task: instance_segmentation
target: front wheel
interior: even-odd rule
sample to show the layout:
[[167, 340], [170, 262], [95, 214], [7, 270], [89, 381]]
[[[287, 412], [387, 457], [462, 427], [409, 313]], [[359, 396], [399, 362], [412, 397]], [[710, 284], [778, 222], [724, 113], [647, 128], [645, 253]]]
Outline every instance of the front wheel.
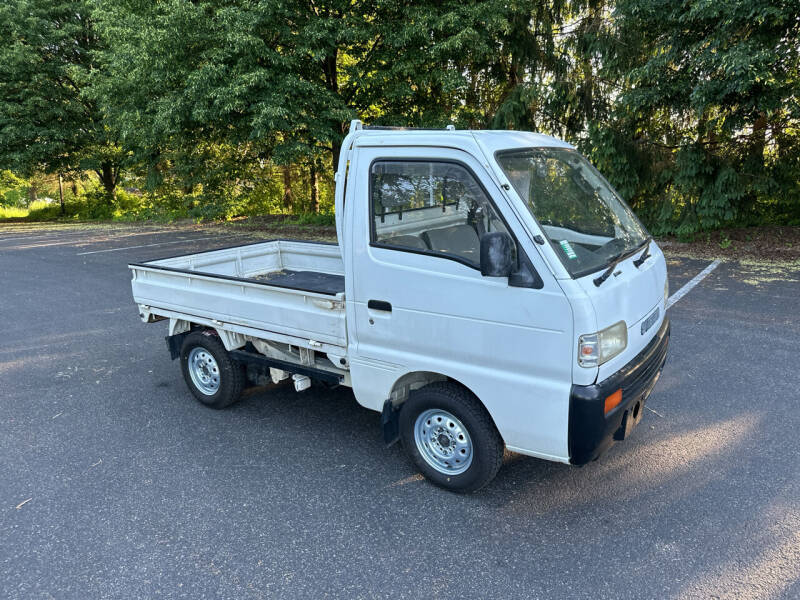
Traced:
[[186, 336], [181, 347], [180, 360], [185, 382], [196, 399], [206, 406], [216, 409], [224, 408], [234, 403], [239, 398], [244, 387], [245, 375], [241, 364], [233, 361], [219, 338], [211, 332], [197, 331]]
[[410, 457], [427, 479], [440, 486], [455, 492], [465, 493], [474, 491], [486, 485], [494, 478], [502, 463], [504, 444], [489, 414], [475, 396], [459, 385], [449, 382], [437, 382], [412, 391], [407, 401], [401, 406], [399, 418], [401, 440]]

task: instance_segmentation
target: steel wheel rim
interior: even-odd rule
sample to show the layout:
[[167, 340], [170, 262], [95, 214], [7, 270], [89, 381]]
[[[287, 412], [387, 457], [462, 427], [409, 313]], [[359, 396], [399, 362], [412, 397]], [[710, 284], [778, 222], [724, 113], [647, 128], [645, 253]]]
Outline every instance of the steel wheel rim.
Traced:
[[220, 384], [220, 374], [218, 365], [215, 359], [208, 350], [202, 347], [195, 347], [190, 352], [188, 359], [188, 368], [191, 379], [196, 388], [205, 395], [212, 396], [219, 390]]
[[430, 409], [422, 412], [417, 418], [414, 427], [414, 436], [417, 449], [425, 462], [437, 471], [444, 474], [455, 475], [465, 472], [471, 465], [474, 453], [472, 441], [467, 429], [459, 419], [447, 411], [440, 409]]

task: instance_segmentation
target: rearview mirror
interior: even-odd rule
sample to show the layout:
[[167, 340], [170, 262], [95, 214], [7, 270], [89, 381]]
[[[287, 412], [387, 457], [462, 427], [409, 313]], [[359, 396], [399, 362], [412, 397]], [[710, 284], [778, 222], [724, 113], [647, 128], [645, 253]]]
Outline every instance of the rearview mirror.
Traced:
[[514, 266], [513, 251], [513, 247], [514, 243], [510, 235], [504, 232], [491, 232], [483, 235], [480, 239], [480, 263], [481, 275], [489, 277], [509, 277]]

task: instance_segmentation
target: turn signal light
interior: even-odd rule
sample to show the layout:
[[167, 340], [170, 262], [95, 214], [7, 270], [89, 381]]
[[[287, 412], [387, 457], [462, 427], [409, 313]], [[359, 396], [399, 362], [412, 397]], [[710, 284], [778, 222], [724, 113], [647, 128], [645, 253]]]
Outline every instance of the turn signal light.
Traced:
[[615, 408], [621, 403], [622, 399], [622, 391], [623, 390], [619, 389], [607, 397], [606, 398], [604, 404], [604, 414], [607, 414]]

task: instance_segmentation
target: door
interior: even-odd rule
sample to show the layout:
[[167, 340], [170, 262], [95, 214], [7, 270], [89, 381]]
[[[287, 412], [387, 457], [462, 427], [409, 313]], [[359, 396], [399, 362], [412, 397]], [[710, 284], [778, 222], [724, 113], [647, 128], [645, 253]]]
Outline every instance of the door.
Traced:
[[[556, 460], [567, 460], [568, 397], [571, 384], [572, 316], [567, 299], [509, 209], [505, 197], [480, 164], [468, 152], [439, 148], [387, 148], [357, 147], [351, 180], [355, 181], [347, 206], [352, 267], [347, 299], [351, 366], [355, 393], [360, 403], [379, 411], [398, 378], [409, 372], [428, 371], [454, 378], [472, 390], [487, 407], [508, 447]], [[507, 278], [481, 277], [479, 261], [480, 236], [490, 231], [506, 231], [515, 238], [515, 253], [525, 252], [545, 283], [541, 289], [510, 287]]]

